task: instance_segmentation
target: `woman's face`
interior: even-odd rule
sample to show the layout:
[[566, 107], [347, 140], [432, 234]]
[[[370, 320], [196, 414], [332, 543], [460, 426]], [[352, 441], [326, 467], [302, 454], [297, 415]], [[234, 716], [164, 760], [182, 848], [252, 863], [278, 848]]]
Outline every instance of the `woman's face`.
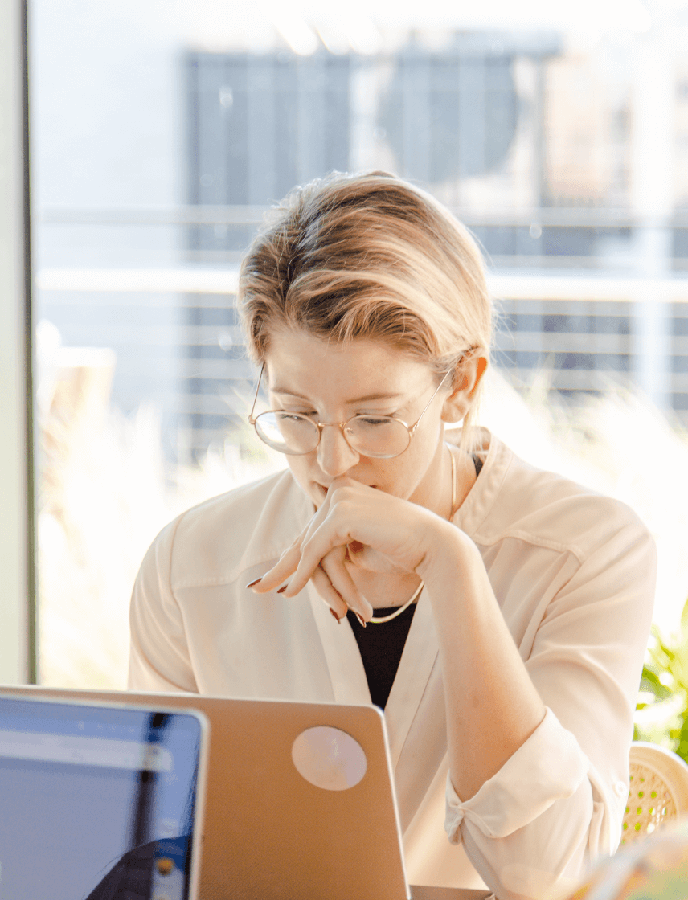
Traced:
[[[313, 418], [320, 423], [341, 423], [358, 414], [392, 415], [411, 425], [416, 422], [438, 385], [431, 367], [382, 341], [362, 339], [338, 345], [330, 343], [305, 331], [285, 331], [271, 332], [266, 367], [271, 408], [303, 413], [316, 413]], [[441, 515], [447, 514], [446, 485], [440, 477], [443, 442], [443, 411], [451, 388], [443, 386], [432, 401], [405, 451], [393, 459], [365, 457], [350, 448], [338, 427], [323, 428], [317, 450], [302, 456], [287, 456], [287, 461], [296, 480], [317, 507], [321, 504], [332, 481], [343, 476], [429, 508]]]

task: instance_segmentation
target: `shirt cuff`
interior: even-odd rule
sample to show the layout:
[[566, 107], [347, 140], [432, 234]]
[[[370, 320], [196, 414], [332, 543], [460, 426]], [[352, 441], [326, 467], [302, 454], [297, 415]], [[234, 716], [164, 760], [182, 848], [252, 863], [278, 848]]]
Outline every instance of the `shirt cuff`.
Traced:
[[557, 801], [571, 796], [587, 776], [589, 765], [573, 734], [564, 728], [551, 710], [547, 708], [544, 719], [524, 743], [507, 761], [498, 772], [484, 783], [475, 795], [463, 803], [454, 790], [449, 774], [447, 779], [445, 829], [452, 843], [461, 843], [461, 826], [464, 821], [477, 827], [486, 837], [503, 838], [533, 821]]

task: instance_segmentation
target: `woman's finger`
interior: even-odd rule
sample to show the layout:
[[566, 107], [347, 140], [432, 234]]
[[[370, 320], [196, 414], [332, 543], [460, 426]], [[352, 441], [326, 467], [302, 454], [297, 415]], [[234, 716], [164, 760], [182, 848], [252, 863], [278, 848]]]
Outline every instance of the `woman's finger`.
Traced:
[[365, 597], [361, 594], [353, 580], [346, 566], [347, 550], [346, 546], [337, 546], [332, 550], [321, 560], [318, 568], [324, 571], [338, 595], [342, 597], [349, 608], [365, 621], [373, 615], [372, 607]]
[[329, 606], [338, 620], [346, 615], [348, 607], [345, 601], [332, 585], [332, 583], [326, 573], [320, 568], [315, 570], [311, 579], [316, 590], [325, 603]]
[[273, 590], [281, 585], [295, 572], [301, 557], [301, 536], [282, 555], [276, 564], [261, 577], [247, 586], [257, 593], [264, 593]]
[[300, 559], [285, 592], [286, 596], [293, 596], [301, 590], [311, 577], [314, 571], [321, 563], [335, 548], [339, 548], [345, 553], [348, 542], [354, 539], [352, 535], [348, 534], [345, 526], [338, 528], [336, 520], [342, 517], [329, 515], [326, 519], [314, 530], [302, 544], [300, 552]]
[[329, 505], [326, 501], [320, 507], [299, 536], [281, 556], [277, 563], [260, 578], [252, 582], [247, 586], [257, 593], [263, 593], [274, 589], [283, 584], [296, 569], [300, 560], [302, 546], [324, 518], [329, 510]]

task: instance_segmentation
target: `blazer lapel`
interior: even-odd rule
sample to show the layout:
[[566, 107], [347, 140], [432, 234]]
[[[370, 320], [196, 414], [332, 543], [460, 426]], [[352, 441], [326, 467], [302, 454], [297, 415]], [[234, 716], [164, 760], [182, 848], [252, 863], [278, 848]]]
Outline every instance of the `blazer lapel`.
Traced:
[[335, 702], [342, 704], [354, 705], [371, 704], [371, 696], [357, 643], [346, 617], [338, 624], [329, 611], [329, 607], [320, 597], [310, 582], [307, 588], [314, 618], [318, 629], [330, 676]]
[[418, 603], [385, 711], [389, 740], [392, 765], [395, 769], [413, 722], [417, 714], [438, 656], [438, 644], [430, 602], [424, 590], [418, 599]]

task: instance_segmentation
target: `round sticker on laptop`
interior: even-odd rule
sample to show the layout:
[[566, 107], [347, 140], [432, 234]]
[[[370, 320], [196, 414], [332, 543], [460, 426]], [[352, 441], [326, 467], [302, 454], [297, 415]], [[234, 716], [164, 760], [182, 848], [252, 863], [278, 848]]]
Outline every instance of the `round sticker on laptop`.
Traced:
[[327, 790], [338, 791], [346, 790], [353, 787], [361, 781], [367, 769], [367, 761], [365, 753], [359, 743], [345, 731], [329, 726], [317, 726], [305, 730], [297, 736], [292, 747], [292, 757], [295, 767], [305, 780], [316, 786]]

